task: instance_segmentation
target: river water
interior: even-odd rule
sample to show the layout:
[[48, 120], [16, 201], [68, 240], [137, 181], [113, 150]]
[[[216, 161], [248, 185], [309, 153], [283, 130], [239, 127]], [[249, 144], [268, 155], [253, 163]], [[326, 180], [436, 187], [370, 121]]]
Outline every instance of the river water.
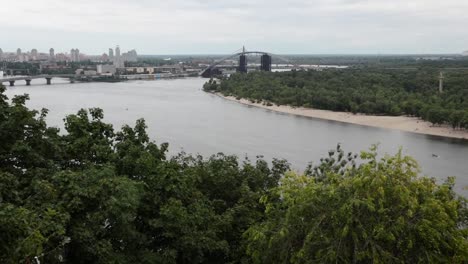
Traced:
[[[379, 153], [395, 154], [401, 146], [405, 153], [414, 157], [419, 163], [424, 174], [441, 180], [448, 176], [457, 176], [457, 192], [468, 197], [468, 190], [462, 190], [468, 183], [468, 141], [429, 136], [393, 130], [369, 127], [284, 114], [236, 103], [202, 91], [202, 86], [206, 79], [190, 78], [186, 79], [145, 81], [133, 81], [117, 83], [69, 83], [65, 80], [54, 79], [52, 85], [45, 85], [45, 80], [33, 80], [31, 87], [18, 82], [16, 87], [7, 87], [6, 96], [28, 93], [31, 98], [27, 106], [36, 109], [46, 108], [50, 110], [47, 120], [49, 125], [63, 128], [63, 119], [66, 114], [76, 113], [80, 108], [99, 107], [104, 109], [105, 119], [119, 129], [124, 124], [133, 125], [136, 119], [145, 117], [148, 127], [148, 133], [156, 143], [170, 142], [170, 156], [181, 151], [207, 156], [220, 152], [237, 155], [243, 159], [246, 155], [252, 160], [261, 155], [270, 162], [273, 157], [287, 159], [296, 170], [303, 171], [310, 161], [317, 162], [340, 142], [345, 151], [357, 152], [368, 149], [372, 144], [379, 143]], [[433, 157], [435, 153], [438, 158]]]

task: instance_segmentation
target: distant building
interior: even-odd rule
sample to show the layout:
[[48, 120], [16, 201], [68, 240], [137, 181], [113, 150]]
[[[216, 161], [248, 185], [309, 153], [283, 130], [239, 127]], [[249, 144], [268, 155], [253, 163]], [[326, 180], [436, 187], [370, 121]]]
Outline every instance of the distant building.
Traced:
[[468, 56], [468, 50], [464, 52], [463, 51], [462, 56]]
[[70, 61], [73, 62], [74, 62], [74, 57], [75, 59], [74, 55], [75, 57], [75, 49], [71, 49], [70, 54]]
[[1, 48], [0, 49], [0, 61], [3, 60], [3, 52]]
[[21, 62], [24, 61], [23, 54], [22, 55], [22, 51], [19, 47], [16, 52], [16, 60]]
[[69, 59], [69, 58], [66, 54], [62, 53], [58, 53], [55, 57], [56, 61], [68, 61]]
[[101, 61], [105, 62], [109, 61], [109, 56], [105, 53], [104, 52], [101, 56]]
[[32, 49], [31, 52], [31, 60], [36, 61], [34, 60], [38, 60], [38, 53], [37, 49]]
[[55, 52], [53, 48], [50, 48], [49, 53], [49, 59], [50, 61], [54, 61], [55, 59]]
[[105, 75], [106, 74], [112, 74], [112, 75], [116, 73], [116, 69], [115, 65], [97, 65], [97, 74]]
[[112, 61], [113, 61], [114, 57], [114, 52], [112, 48], [109, 48], [109, 53], [108, 57], [109, 55], [109, 60]]
[[124, 61], [122, 57], [121, 56], [120, 48], [118, 45], [115, 49], [115, 56], [113, 61], [113, 65], [117, 68], [123, 68], [124, 66]]
[[90, 76], [97, 75], [97, 71], [93, 70], [84, 70], [83, 73], [85, 76]]
[[136, 50], [134, 50], [134, 49], [124, 53], [121, 53], [120, 47], [118, 45], [115, 49], [115, 55], [112, 54], [112, 49], [109, 49], [109, 60], [112, 61], [116, 68], [124, 68], [125, 66], [125, 62], [137, 62], [138, 55], [137, 54]]
[[70, 61], [73, 62], [77, 62], [81, 60], [80, 57], [80, 53], [79, 49], [72, 49], [70, 52]]
[[137, 62], [137, 54], [136, 49], [135, 51], [134, 49], [126, 53], [122, 54], [123, 60], [126, 61], [133, 62]]

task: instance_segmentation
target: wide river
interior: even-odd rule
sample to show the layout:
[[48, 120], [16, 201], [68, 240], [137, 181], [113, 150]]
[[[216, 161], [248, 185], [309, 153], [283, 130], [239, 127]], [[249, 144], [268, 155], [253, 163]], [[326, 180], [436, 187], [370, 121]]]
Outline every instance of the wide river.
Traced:
[[393, 130], [376, 128], [283, 114], [236, 103], [202, 91], [202, 86], [206, 79], [190, 78], [188, 79], [145, 81], [133, 81], [118, 83], [79, 83], [71, 84], [64, 80], [53, 79], [53, 85], [45, 85], [45, 80], [33, 80], [31, 87], [18, 82], [16, 87], [8, 87], [6, 93], [8, 97], [18, 94], [28, 93], [31, 98], [27, 106], [36, 109], [46, 108], [50, 110], [47, 120], [49, 125], [63, 127], [63, 119], [66, 114], [74, 113], [81, 108], [99, 107], [105, 110], [105, 120], [118, 128], [125, 124], [133, 125], [136, 119], [143, 118], [147, 121], [149, 135], [158, 143], [170, 142], [170, 155], [183, 151], [208, 156], [220, 152], [237, 155], [243, 159], [246, 155], [252, 160], [261, 155], [270, 162], [272, 158], [283, 158], [288, 160], [295, 169], [302, 171], [310, 161], [317, 162], [340, 142], [345, 151], [357, 152], [368, 149], [372, 144], [379, 143], [379, 153], [395, 154], [401, 146], [405, 154], [413, 156], [419, 163], [425, 175], [442, 179], [448, 176], [457, 176], [457, 192], [468, 197], [468, 190], [462, 190], [468, 183], [468, 141], [429, 136]]

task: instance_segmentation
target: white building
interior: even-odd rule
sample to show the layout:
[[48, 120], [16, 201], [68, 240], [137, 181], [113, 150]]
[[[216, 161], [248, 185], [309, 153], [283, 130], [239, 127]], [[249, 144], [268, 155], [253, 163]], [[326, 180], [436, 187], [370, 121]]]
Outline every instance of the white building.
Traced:
[[124, 60], [121, 55], [120, 48], [118, 45], [115, 49], [115, 56], [113, 61], [113, 65], [117, 68], [123, 68], [124, 66]]
[[92, 76], [97, 75], [97, 72], [94, 70], [84, 70], [83, 73], [85, 76]]
[[123, 54], [122, 56], [125, 62], [126, 61], [133, 62], [137, 62], [137, 54], [136, 50], [132, 49], [134, 50], [128, 51], [128, 52]]
[[110, 74], [112, 75], [116, 73], [116, 69], [115, 65], [110, 65], [107, 64], [103, 65], [97, 65], [97, 74], [103, 75]]

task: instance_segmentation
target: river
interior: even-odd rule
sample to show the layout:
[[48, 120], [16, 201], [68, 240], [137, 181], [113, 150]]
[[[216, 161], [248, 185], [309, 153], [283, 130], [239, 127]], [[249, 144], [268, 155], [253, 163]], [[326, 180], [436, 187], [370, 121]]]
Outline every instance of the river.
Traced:
[[393, 130], [376, 128], [283, 114], [236, 103], [202, 91], [202, 86], [206, 79], [190, 78], [186, 79], [145, 81], [132, 81], [117, 83], [69, 83], [65, 80], [54, 79], [52, 85], [45, 85], [45, 80], [33, 80], [31, 87], [17, 82], [17, 86], [7, 88], [6, 95], [10, 97], [16, 94], [28, 93], [31, 98], [27, 106], [36, 109], [46, 108], [50, 110], [47, 120], [49, 125], [63, 128], [63, 119], [66, 114], [76, 113], [80, 108], [99, 107], [104, 109], [105, 119], [119, 129], [124, 124], [133, 125], [136, 119], [145, 117], [150, 137], [158, 143], [170, 142], [170, 155], [183, 151], [206, 156], [220, 152], [237, 155], [242, 158], [248, 156], [252, 161], [259, 155], [270, 161], [273, 157], [287, 159], [295, 169], [302, 171], [310, 161], [317, 162], [340, 142], [345, 151], [357, 152], [368, 149], [372, 144], [379, 143], [379, 153], [395, 154], [401, 146], [405, 153], [414, 157], [419, 163], [424, 174], [440, 180], [448, 176], [457, 176], [457, 191], [467, 197], [468, 190], [463, 190], [463, 186], [468, 186], [468, 141], [429, 136]]

